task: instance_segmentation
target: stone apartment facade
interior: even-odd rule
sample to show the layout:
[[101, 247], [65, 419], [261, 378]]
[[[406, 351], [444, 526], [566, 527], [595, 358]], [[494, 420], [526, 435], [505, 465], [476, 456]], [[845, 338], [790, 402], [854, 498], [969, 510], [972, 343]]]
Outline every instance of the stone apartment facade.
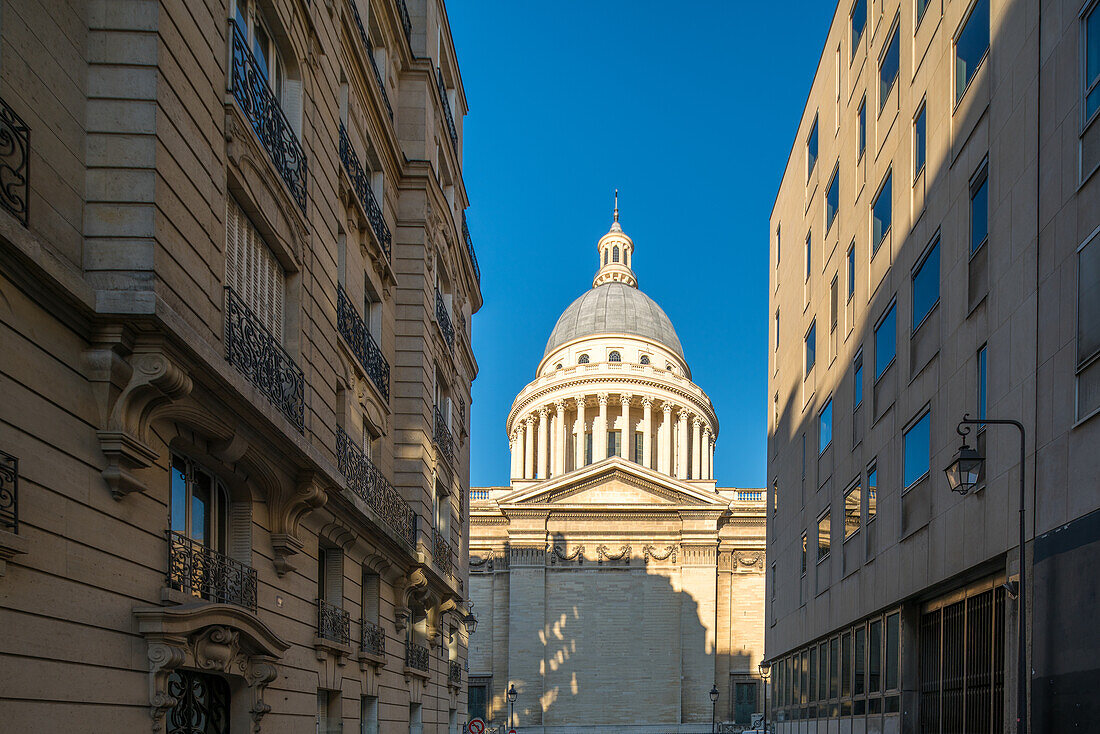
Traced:
[[[1034, 732], [1095, 727], [1100, 639], [1089, 613], [1099, 588], [1093, 568], [1100, 553], [1100, 359], [1100, 91], [1100, 5], [1094, 0], [842, 0], [835, 12], [771, 216], [767, 657], [773, 666], [769, 717], [778, 732], [997, 732], [1015, 730], [1020, 580], [1019, 481], [1025, 482], [1028, 698]], [[1021, 467], [1019, 434], [1009, 425], [969, 426], [968, 443], [986, 458], [976, 489], [965, 496], [951, 492], [944, 471], [961, 445], [956, 428], [962, 417], [1019, 420], [1027, 437]]]
[[470, 344], [471, 317], [482, 305], [478, 268], [464, 213], [462, 125], [466, 104], [443, 0], [94, 0], [86, 3], [0, 2], [0, 460], [0, 696], [5, 728], [22, 731], [337, 731], [458, 733], [465, 717], [467, 507], [470, 385], [478, 371]]

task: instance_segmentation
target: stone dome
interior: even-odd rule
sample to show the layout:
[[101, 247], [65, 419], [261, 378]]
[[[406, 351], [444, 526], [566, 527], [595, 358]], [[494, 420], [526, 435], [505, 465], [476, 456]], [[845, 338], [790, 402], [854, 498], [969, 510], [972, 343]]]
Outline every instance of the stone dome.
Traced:
[[592, 336], [621, 333], [652, 340], [664, 346], [684, 358], [681, 342], [669, 318], [658, 304], [634, 286], [616, 282], [600, 284], [584, 293], [567, 308], [558, 320], [550, 336], [544, 353], [544, 357], [557, 348], [576, 339]]

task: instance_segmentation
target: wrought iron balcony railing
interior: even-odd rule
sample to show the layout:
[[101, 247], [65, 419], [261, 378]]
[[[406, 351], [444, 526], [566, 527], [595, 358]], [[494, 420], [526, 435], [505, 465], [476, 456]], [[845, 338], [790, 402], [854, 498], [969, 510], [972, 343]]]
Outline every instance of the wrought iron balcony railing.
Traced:
[[0, 99], [0, 205], [19, 220], [25, 227], [28, 223], [29, 185], [29, 128], [19, 115], [2, 99]]
[[462, 669], [462, 665], [457, 661], [450, 661], [448, 667], [448, 684], [458, 687], [461, 685]]
[[453, 147], [457, 150], [457, 142], [458, 134], [447, 93], [446, 87], [441, 69], [437, 68], [437, 85], [450, 139]]
[[437, 287], [435, 290], [436, 314], [437, 322], [450, 350], [454, 351], [455, 331], [450, 315], [443, 297]]
[[18, 533], [18, 458], [0, 450], [0, 529], [5, 529], [13, 533]]
[[385, 657], [385, 635], [382, 627], [364, 619], [361, 623], [362, 636], [360, 650], [366, 653], [381, 657]]
[[236, 23], [231, 21], [232, 49], [231, 91], [288, 188], [292, 196], [304, 213], [306, 207], [307, 185], [307, 160], [299, 140], [269, 85], [267, 70], [259, 65], [250, 51], [247, 41]]
[[390, 230], [384, 219], [381, 207], [370, 185], [367, 175], [350, 143], [345, 127], [341, 123], [339, 131], [339, 155], [360, 203], [366, 213], [377, 240], [387, 259], [391, 260], [391, 246], [392, 238]]
[[375, 77], [384, 102], [387, 108], [390, 118], [393, 119], [393, 110], [386, 89], [383, 76], [377, 64], [373, 50], [373, 46], [369, 39], [369, 36], [365, 28], [356, 4], [356, 0], [349, 0], [353, 15], [357, 28]]
[[338, 469], [344, 475], [350, 489], [380, 515], [399, 537], [404, 540], [411, 546], [415, 546], [416, 523], [415, 514], [409, 505], [375, 465], [355, 444], [342, 428], [337, 427], [337, 449]]
[[225, 333], [226, 359], [234, 366], [269, 399], [300, 432], [304, 430], [304, 376], [302, 371], [286, 351], [250, 308], [227, 286], [225, 290], [225, 306], [226, 312]]
[[407, 667], [427, 672], [429, 669], [429, 652], [427, 648], [411, 641], [407, 641], [405, 662]]
[[405, 0], [397, 0], [397, 4], [401, 20], [403, 30], [408, 43], [411, 48], [411, 42], [412, 24]]
[[449, 463], [454, 467], [455, 459], [455, 443], [451, 431], [443, 414], [438, 407], [434, 407], [434, 426], [433, 439], [438, 449], [444, 456]]
[[451, 548], [450, 544], [441, 532], [437, 529], [433, 528], [432, 535], [433, 544], [432, 551], [433, 564], [445, 575], [450, 576], [452, 572], [451, 552]]
[[480, 285], [480, 271], [479, 266], [471, 236], [466, 219], [465, 214], [463, 214], [462, 221], [462, 232], [466, 247], [467, 252], [470, 258], [475, 277]]
[[257, 575], [256, 570], [178, 532], [168, 531], [167, 587], [213, 602], [231, 604], [255, 611], [257, 603]]
[[346, 645], [350, 643], [350, 616], [348, 612], [322, 599], [317, 599], [318, 617], [317, 633], [320, 638]]
[[338, 329], [367, 374], [386, 400], [390, 398], [390, 368], [388, 362], [384, 357], [379, 346], [359, 315], [343, 287], [338, 286]]

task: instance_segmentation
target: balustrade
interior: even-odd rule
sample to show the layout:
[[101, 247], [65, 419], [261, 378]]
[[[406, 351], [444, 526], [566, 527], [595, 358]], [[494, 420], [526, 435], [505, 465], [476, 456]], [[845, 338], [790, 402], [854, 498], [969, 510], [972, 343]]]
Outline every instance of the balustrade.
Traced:
[[391, 259], [392, 234], [383, 216], [381, 207], [370, 185], [369, 179], [356, 153], [352, 147], [345, 126], [341, 124], [339, 130], [339, 152], [340, 158], [348, 175], [357, 198], [366, 213], [373, 232], [387, 260]]
[[457, 150], [457, 130], [451, 108], [450, 102], [447, 95], [447, 91], [443, 76], [441, 69], [437, 68], [436, 71], [437, 85], [449, 135], [453, 147]]
[[344, 430], [337, 427], [337, 449], [338, 469], [344, 476], [350, 489], [378, 514], [395, 532], [399, 537], [411, 546], [415, 546], [416, 519], [413, 510], [377, 467], [351, 440]]
[[361, 620], [362, 639], [361, 640], [361, 651], [373, 655], [381, 657], [385, 657], [385, 635], [382, 627], [366, 620]]
[[462, 221], [462, 232], [468, 255], [469, 255], [476, 280], [480, 285], [480, 271], [479, 266], [471, 236], [466, 219], [465, 214], [463, 214]]
[[0, 450], [0, 527], [14, 533], [18, 533], [18, 458]]
[[0, 205], [19, 220], [25, 227], [28, 223], [29, 185], [29, 128], [19, 115], [2, 99], [0, 99]]
[[443, 455], [448, 462], [453, 467], [455, 463], [455, 443], [447, 422], [443, 414], [438, 407], [434, 407], [434, 427], [433, 440], [438, 449]]
[[238, 605], [252, 611], [256, 611], [257, 583], [256, 570], [211, 548], [196, 540], [174, 531], [168, 531], [168, 559], [166, 581], [168, 587], [212, 602]]
[[363, 23], [359, 12], [356, 5], [356, 0], [349, 0], [355, 22], [368, 59], [370, 63], [384, 102], [387, 108], [390, 118], [393, 119], [393, 110], [385, 87], [384, 78], [377, 64], [373, 51], [373, 47]]
[[407, 667], [426, 672], [429, 670], [429, 652], [427, 648], [411, 641], [406, 641], [406, 656], [405, 661]]
[[438, 325], [450, 350], [453, 352], [455, 341], [455, 330], [448, 310], [444, 299], [437, 286], [435, 291], [436, 311], [436, 317]]
[[355, 308], [343, 287], [338, 286], [338, 330], [347, 342], [353, 353], [367, 374], [386, 400], [390, 398], [390, 367], [379, 346]]
[[317, 633], [320, 638], [346, 645], [350, 643], [350, 616], [348, 612], [322, 599], [317, 599], [318, 614]]
[[450, 544], [442, 533], [437, 529], [432, 529], [432, 552], [433, 564], [443, 573], [449, 577], [452, 573], [451, 550]]

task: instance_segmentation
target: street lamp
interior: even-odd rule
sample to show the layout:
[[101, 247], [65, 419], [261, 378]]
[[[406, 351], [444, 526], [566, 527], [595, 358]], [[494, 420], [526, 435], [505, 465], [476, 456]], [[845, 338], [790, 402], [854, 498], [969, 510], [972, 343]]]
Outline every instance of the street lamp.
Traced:
[[761, 677], [764, 683], [763, 688], [763, 726], [764, 734], [767, 734], [767, 705], [768, 695], [767, 682], [770, 675], [770, 664], [765, 659], [758, 664], [758, 669]]
[[1017, 734], [1027, 734], [1027, 680], [1026, 649], [1027, 640], [1025, 590], [1025, 544], [1026, 540], [1025, 525], [1025, 505], [1026, 501], [1025, 478], [1026, 437], [1023, 424], [1014, 420], [1000, 420], [984, 418], [980, 420], [971, 419], [965, 413], [956, 430], [963, 439], [963, 444], [945, 470], [951, 490], [966, 495], [977, 483], [985, 458], [978, 452], [968, 446], [964, 440], [972, 425], [1010, 425], [1016, 427], [1020, 436], [1019, 529], [1019, 581], [1017, 586], [1018, 604], [1017, 717]]
[[468, 635], [472, 636], [477, 628], [477, 620], [472, 611], [474, 604], [472, 601], [467, 601], [467, 613], [462, 618], [462, 622]]
[[510, 706], [509, 723], [509, 730], [511, 731], [513, 727], [514, 704], [518, 696], [518, 693], [515, 687], [514, 683], [512, 683], [507, 691], [506, 696]]
[[716, 704], [719, 697], [719, 692], [716, 685], [712, 685], [712, 688], [709, 693], [709, 696], [712, 703], [712, 734], [715, 732], [715, 718]]

